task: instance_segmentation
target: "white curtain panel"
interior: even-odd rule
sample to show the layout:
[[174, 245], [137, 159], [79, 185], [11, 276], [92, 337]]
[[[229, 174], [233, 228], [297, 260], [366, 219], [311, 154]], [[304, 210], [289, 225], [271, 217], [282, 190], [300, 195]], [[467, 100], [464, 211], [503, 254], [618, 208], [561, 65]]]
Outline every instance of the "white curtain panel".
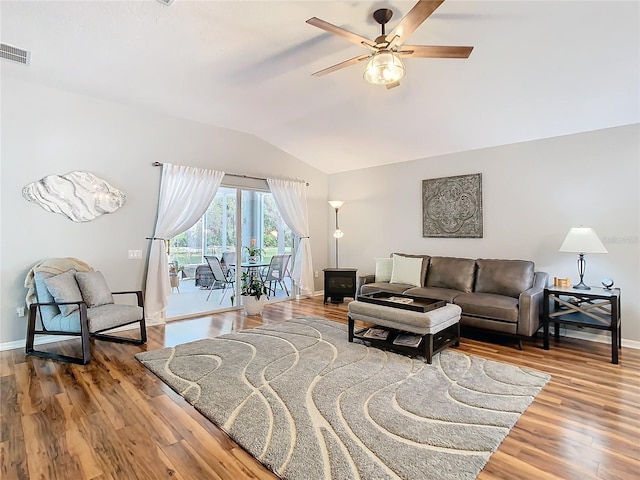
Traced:
[[314, 281], [311, 248], [309, 234], [309, 225], [305, 182], [277, 179], [266, 179], [281, 216], [287, 225], [300, 240], [295, 257], [291, 277], [293, 281], [298, 287], [302, 295], [312, 295], [314, 291]]
[[147, 319], [156, 320], [163, 319], [171, 290], [169, 278], [168, 261], [166, 242], [175, 236], [189, 229], [203, 216], [213, 200], [224, 176], [224, 172], [163, 163], [157, 220], [153, 237], [160, 240], [153, 240], [150, 253], [145, 296], [145, 307]]

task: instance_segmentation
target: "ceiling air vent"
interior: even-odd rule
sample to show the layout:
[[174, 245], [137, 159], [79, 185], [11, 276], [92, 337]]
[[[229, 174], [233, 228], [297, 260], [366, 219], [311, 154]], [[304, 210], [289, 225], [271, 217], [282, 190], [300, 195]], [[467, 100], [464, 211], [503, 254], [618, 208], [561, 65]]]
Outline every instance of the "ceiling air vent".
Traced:
[[30, 60], [30, 52], [19, 48], [2, 43], [0, 43], [0, 58], [2, 58], [16, 62], [21, 64], [28, 65]]

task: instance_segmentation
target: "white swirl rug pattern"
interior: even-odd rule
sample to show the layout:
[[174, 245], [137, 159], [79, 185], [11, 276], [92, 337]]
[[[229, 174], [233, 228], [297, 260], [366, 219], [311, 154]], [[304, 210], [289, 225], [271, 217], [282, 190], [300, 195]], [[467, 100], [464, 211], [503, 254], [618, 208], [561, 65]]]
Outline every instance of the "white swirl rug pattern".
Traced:
[[135, 357], [213, 422], [222, 428], [240, 445], [280, 477], [289, 480], [346, 479], [474, 479], [524, 411], [551, 377], [542, 373], [466, 355], [450, 348], [436, 355], [432, 364], [348, 341], [346, 325], [318, 318], [301, 318], [139, 354]]

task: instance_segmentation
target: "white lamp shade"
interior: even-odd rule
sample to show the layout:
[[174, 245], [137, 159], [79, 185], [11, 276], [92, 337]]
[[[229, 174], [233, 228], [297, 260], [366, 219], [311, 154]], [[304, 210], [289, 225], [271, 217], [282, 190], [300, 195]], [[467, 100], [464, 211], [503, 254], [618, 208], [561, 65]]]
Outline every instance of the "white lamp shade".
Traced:
[[336, 229], [333, 234], [334, 238], [339, 239], [337, 238], [341, 238], [345, 235], [344, 234], [340, 229]]
[[339, 201], [333, 200], [335, 201], [330, 201], [328, 202], [334, 209], [338, 209], [346, 202], [342, 201]]
[[592, 228], [586, 227], [575, 227], [571, 228], [559, 250], [561, 252], [584, 253], [608, 253], [608, 252]]

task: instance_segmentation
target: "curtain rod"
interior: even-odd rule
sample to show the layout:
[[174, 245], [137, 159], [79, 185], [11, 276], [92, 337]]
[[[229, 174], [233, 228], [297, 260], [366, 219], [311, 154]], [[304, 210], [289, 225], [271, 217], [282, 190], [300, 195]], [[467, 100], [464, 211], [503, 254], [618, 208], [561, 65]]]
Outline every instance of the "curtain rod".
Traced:
[[[240, 174], [226, 173], [225, 171], [225, 175], [242, 178], [252, 179], [265, 181], [267, 180], [266, 178], [251, 176]], [[157, 167], [164, 165], [160, 162], [154, 162], [153, 161], [152, 166]], [[306, 186], [309, 186], [309, 182], [304, 182]]]

